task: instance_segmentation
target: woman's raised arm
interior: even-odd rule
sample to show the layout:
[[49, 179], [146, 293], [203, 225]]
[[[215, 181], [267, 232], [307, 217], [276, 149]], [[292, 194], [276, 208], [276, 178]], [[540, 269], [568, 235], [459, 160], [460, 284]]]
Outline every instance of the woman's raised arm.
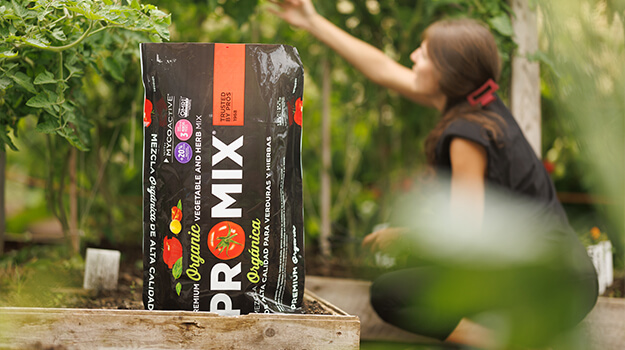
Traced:
[[422, 105], [433, 106], [433, 102], [426, 96], [417, 92], [415, 86], [414, 74], [412, 70], [398, 63], [386, 55], [379, 49], [347, 33], [316, 12], [311, 0], [273, 0], [272, 2], [277, 5], [278, 9], [270, 11], [290, 24], [299, 28], [306, 30], [322, 42], [335, 51], [373, 82], [393, 90]]

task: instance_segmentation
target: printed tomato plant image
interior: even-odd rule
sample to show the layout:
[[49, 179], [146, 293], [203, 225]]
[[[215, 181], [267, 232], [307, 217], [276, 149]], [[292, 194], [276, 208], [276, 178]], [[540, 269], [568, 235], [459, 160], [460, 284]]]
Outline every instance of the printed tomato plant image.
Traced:
[[245, 233], [241, 226], [235, 223], [228, 221], [223, 221], [214, 226], [210, 231], [208, 237], [208, 246], [210, 251], [218, 258], [222, 260], [228, 260], [238, 257], [243, 252], [245, 244]]

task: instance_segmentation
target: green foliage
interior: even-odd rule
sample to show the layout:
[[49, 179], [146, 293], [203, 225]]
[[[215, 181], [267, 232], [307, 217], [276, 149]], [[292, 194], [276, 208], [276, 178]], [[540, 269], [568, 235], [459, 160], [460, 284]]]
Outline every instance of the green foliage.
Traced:
[[[140, 152], [133, 144], [142, 137], [133, 118], [139, 113], [142, 94], [141, 80], [139, 74], [139, 42], [168, 40], [171, 17], [154, 6], [141, 4], [137, 1], [105, 0], [43, 0], [37, 1], [13, 0], [0, 2], [0, 116], [0, 145], [17, 151], [17, 144], [24, 144], [30, 151], [28, 157], [20, 156], [16, 157], [25, 160], [31, 177], [45, 179], [46, 201], [50, 210], [61, 222], [64, 229], [68, 230], [67, 191], [70, 174], [68, 161], [74, 147], [85, 152], [78, 155], [76, 183], [79, 194], [79, 230], [87, 233], [87, 239], [96, 239], [120, 237], [140, 237], [140, 224], [133, 225], [126, 215], [141, 216], [140, 201], [122, 200], [116, 205], [113, 197], [128, 193], [140, 199], [140, 172], [137, 167], [127, 167], [127, 159], [140, 159]], [[27, 138], [15, 138], [20, 134], [29, 134]], [[114, 171], [116, 176], [111, 179], [107, 174]], [[131, 230], [139, 234], [128, 235]]]
[[247, 22], [249, 18], [254, 12], [259, 0], [229, 0], [227, 1], [209, 0], [209, 10], [214, 10], [219, 6], [223, 7], [224, 11], [231, 17], [235, 20], [238, 25], [240, 26]]
[[[320, 221], [317, 194], [321, 191], [319, 181], [321, 150], [320, 128], [321, 122], [321, 101], [322, 63], [325, 58], [331, 61], [332, 171], [332, 213], [335, 248], [346, 246], [358, 247], [361, 237], [369, 233], [376, 224], [390, 220], [395, 210], [394, 201], [411, 187], [424, 167], [424, 139], [437, 120], [437, 112], [420, 106], [370, 82], [363, 75], [304, 33], [289, 30], [287, 25], [280, 23], [273, 40], [292, 44], [299, 49], [309, 79], [305, 88], [305, 129], [303, 147], [305, 182], [307, 236], [316, 237], [319, 232]], [[510, 75], [510, 59], [516, 46], [511, 37], [510, 9], [506, 1], [491, 0], [481, 1], [315, 1], [318, 11], [345, 30], [377, 47], [406, 66], [412, 66], [409, 56], [420, 44], [422, 32], [433, 22], [447, 17], [470, 16], [490, 25], [497, 40], [503, 62], [502, 83], [504, 99], [507, 95]]]
[[[65, 139], [73, 146], [81, 150], [89, 149], [91, 141], [89, 130], [94, 126], [82, 103], [82, 78], [88, 68], [107, 73], [114, 79], [124, 81], [122, 73], [138, 43], [148, 36], [156, 42], [168, 38], [169, 16], [152, 5], [141, 5], [136, 0], [128, 1], [128, 5], [120, 5], [112, 1], [78, 0], [13, 0], [0, 2], [0, 85], [2, 89], [0, 96], [0, 146], [17, 149], [9, 133], [16, 135], [18, 121], [29, 115], [37, 119], [36, 131], [46, 134], [55, 134]], [[120, 40], [111, 39], [111, 34], [120, 29], [144, 33], [141, 37], [119, 32]]]
[[582, 234], [595, 225], [606, 231], [617, 251], [616, 260], [621, 267], [624, 263], [625, 235], [622, 219], [623, 215], [625, 186], [622, 180], [625, 172], [623, 131], [625, 127], [625, 71], [623, 64], [625, 60], [625, 2], [621, 0], [578, 0], [572, 5], [568, 0], [541, 1], [541, 9], [548, 20], [544, 22], [541, 40], [541, 49], [546, 60], [542, 60], [543, 102], [543, 141], [546, 158], [557, 165], [554, 177], [558, 190], [599, 194], [607, 198], [610, 204], [598, 206], [594, 209], [598, 214], [595, 222], [587, 222], [577, 230]]
[[[304, 31], [295, 30], [272, 14], [266, 8], [274, 6], [266, 1], [248, 0], [230, 1], [218, 0], [183, 2], [171, 0], [154, 0], [155, 4], [172, 13], [172, 41], [240, 42], [281, 43], [292, 45], [298, 49], [305, 68], [303, 151], [305, 219], [307, 237], [315, 240], [320, 232], [320, 210], [319, 205], [321, 158], [321, 99], [324, 61], [330, 62], [331, 89], [332, 207], [333, 235], [335, 249], [358, 246], [361, 237], [368, 233], [378, 223], [388, 221], [392, 214], [394, 200], [409, 187], [424, 164], [423, 140], [436, 121], [437, 112], [419, 106], [370, 82], [366, 78]], [[411, 66], [409, 54], [419, 46], [421, 33], [429, 24], [446, 17], [468, 16], [479, 19], [491, 27], [498, 43], [504, 64], [502, 82], [504, 97], [507, 93], [510, 73], [510, 58], [515, 47], [511, 35], [510, 8], [505, 0], [448, 0], [428, 1], [400, 0], [378, 1], [318, 0], [313, 2], [318, 11], [340, 27], [381, 49], [404, 65]]]

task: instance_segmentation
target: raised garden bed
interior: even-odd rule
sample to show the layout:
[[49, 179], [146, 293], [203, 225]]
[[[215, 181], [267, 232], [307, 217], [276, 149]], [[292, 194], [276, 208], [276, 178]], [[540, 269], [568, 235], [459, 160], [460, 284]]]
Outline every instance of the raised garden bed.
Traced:
[[4, 348], [87, 349], [109, 348], [196, 349], [359, 349], [360, 323], [358, 317], [349, 315], [306, 290], [305, 297], [306, 302], [322, 309], [325, 314], [252, 314], [234, 317], [225, 317], [210, 313], [197, 313], [185, 311], [162, 311], [95, 309], [0, 308], [0, 348]]

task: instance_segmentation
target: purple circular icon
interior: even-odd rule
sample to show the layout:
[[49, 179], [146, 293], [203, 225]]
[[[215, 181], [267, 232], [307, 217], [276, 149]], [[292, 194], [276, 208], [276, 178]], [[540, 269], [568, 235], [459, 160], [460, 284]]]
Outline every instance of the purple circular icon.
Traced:
[[185, 164], [189, 162], [191, 160], [192, 156], [192, 149], [190, 145], [185, 142], [181, 142], [176, 145], [175, 150], [175, 157], [180, 163]]
[[175, 133], [178, 138], [182, 141], [184, 141], [188, 140], [191, 136], [193, 131], [192, 126], [192, 125], [189, 121], [185, 119], [181, 119], [176, 123], [175, 128]]

